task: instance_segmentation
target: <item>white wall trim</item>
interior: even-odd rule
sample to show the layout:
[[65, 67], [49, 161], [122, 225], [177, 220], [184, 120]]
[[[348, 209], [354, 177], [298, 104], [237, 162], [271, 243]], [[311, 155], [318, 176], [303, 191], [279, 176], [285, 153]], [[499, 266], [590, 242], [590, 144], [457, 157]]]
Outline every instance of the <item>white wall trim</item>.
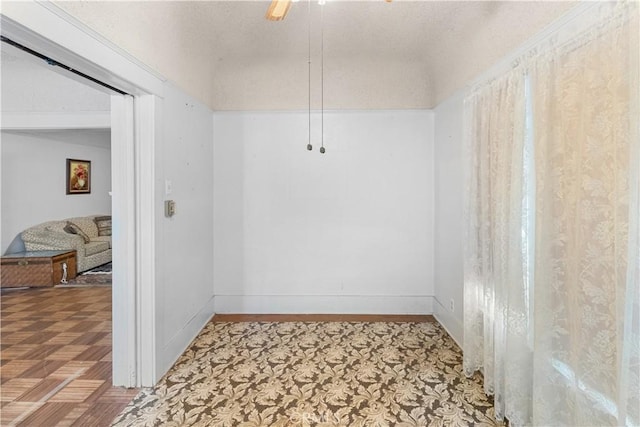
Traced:
[[167, 80], [160, 73], [145, 64], [132, 55], [128, 52], [106, 38], [96, 31], [86, 25], [53, 2], [47, 1], [40, 1], [40, 5], [46, 8], [50, 11], [75, 27], [79, 30], [96, 40], [106, 47], [115, 52], [121, 57], [126, 59], [140, 69], [154, 77], [162, 81]]
[[2, 112], [1, 125], [1, 130], [46, 130], [69, 129], [109, 129], [111, 125], [111, 115], [110, 111], [98, 112], [51, 113], [43, 112]]
[[19, 2], [3, 2], [0, 23], [2, 34], [17, 42], [41, 52], [82, 72], [134, 95], [138, 95], [146, 92], [162, 96], [164, 78], [100, 35], [49, 1], [23, 1]]
[[173, 337], [169, 339], [160, 354], [165, 355], [170, 354], [177, 355], [174, 359], [168, 360], [162, 360], [158, 369], [159, 372], [167, 372], [184, 352], [196, 337], [215, 314], [214, 310], [217, 298], [215, 296], [210, 298], [198, 313], [189, 320], [183, 328], [176, 333]]
[[390, 296], [386, 295], [374, 296], [343, 296], [321, 295], [306, 296], [294, 295], [216, 295], [215, 312], [219, 314], [230, 313], [259, 314], [397, 314], [433, 314], [433, 296], [418, 295], [414, 296]]
[[133, 111], [133, 96], [112, 95], [111, 99], [112, 117], [111, 135], [112, 139], [112, 170], [113, 262], [114, 267], [113, 272], [112, 300], [113, 308], [112, 324], [113, 336], [113, 384], [134, 388], [138, 383], [138, 374], [136, 370], [136, 277], [135, 206], [136, 200], [134, 164], [135, 152], [134, 116]]
[[138, 284], [136, 298], [137, 308], [136, 313], [137, 337], [137, 383], [143, 386], [154, 386], [158, 379], [156, 367], [156, 335], [157, 331], [156, 322], [156, 283], [155, 260], [156, 255], [155, 188], [155, 176], [156, 160], [155, 149], [158, 137], [156, 117], [158, 97], [151, 95], [144, 95], [135, 98], [134, 104], [136, 121], [137, 142], [135, 156], [137, 205], [136, 216], [136, 257], [138, 261], [137, 276], [136, 280]]
[[431, 254], [430, 285], [434, 293], [432, 307], [432, 313], [434, 308], [437, 289], [436, 282], [436, 270], [439, 268], [436, 262], [437, 254], [437, 245], [436, 238], [437, 234], [436, 225], [437, 214], [436, 197], [437, 186], [436, 161], [437, 140], [436, 139], [436, 114], [435, 110], [430, 110], [430, 117], [431, 121], [430, 134], [426, 142], [431, 144], [431, 157], [428, 166], [430, 170], [430, 177], [432, 185], [430, 202], [432, 207], [432, 210], [428, 226], [432, 234], [432, 249]]

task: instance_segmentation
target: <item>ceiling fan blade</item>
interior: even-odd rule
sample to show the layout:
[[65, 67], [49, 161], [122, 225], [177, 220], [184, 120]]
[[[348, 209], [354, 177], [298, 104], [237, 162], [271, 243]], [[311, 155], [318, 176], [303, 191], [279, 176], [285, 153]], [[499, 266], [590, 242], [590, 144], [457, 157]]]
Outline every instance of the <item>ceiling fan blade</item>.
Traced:
[[265, 16], [267, 20], [275, 21], [279, 21], [284, 19], [291, 5], [291, 0], [272, 0], [272, 1]]

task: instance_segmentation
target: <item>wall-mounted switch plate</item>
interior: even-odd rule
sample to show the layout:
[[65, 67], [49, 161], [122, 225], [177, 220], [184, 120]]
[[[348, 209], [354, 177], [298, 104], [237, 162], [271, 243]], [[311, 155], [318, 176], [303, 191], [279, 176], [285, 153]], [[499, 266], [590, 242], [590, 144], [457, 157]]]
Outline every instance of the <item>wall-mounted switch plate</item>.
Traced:
[[165, 181], [165, 195], [169, 196], [172, 192], [172, 181], [167, 179]]
[[166, 200], [165, 203], [165, 216], [168, 218], [172, 217], [176, 212], [176, 202], [172, 200]]

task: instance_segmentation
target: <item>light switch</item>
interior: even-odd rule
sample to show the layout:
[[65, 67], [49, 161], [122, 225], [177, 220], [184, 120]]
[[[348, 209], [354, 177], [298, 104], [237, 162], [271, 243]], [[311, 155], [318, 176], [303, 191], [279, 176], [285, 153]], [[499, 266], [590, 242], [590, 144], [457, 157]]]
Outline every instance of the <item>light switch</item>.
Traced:
[[166, 200], [165, 203], [165, 216], [168, 218], [172, 217], [176, 212], [176, 205], [175, 201], [171, 200]]
[[167, 179], [166, 181], [165, 179], [165, 195], [170, 195], [172, 192], [172, 181]]

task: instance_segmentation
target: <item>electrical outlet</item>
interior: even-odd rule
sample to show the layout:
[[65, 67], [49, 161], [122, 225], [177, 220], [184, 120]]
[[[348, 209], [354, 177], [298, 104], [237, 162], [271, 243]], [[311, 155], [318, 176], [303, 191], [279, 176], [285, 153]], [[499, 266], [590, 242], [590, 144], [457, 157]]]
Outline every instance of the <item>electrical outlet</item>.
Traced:
[[451, 312], [454, 312], [455, 308], [454, 301], [454, 299], [450, 299], [450, 307], [449, 307]]

